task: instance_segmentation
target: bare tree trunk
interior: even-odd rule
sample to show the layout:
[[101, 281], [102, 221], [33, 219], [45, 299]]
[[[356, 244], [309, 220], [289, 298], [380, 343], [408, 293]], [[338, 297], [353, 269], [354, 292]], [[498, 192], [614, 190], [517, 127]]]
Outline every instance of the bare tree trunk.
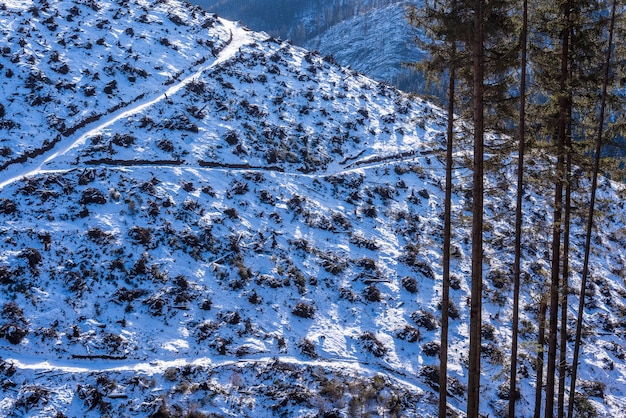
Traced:
[[[572, 161], [572, 152], [571, 123], [568, 126], [568, 132], [566, 142], [567, 153], [566, 184], [564, 211], [563, 250], [563, 259], [561, 291], [561, 318], [559, 350], [559, 378], [558, 403], [557, 408], [558, 418], [564, 418], [565, 390], [565, 380], [567, 360], [567, 317], [568, 307], [569, 273], [570, 269], [569, 262], [570, 238], [571, 208], [571, 183]], [[569, 111], [569, 120], [571, 120], [571, 105]]]
[[484, 163], [484, 53], [483, 0], [474, 0], [474, 38], [472, 42], [473, 54], [473, 112], [474, 134], [473, 198], [472, 213], [472, 264], [471, 287], [470, 327], [467, 416], [469, 418], [479, 418], [480, 390], [480, 357], [481, 353], [482, 295], [483, 229], [484, 185], [483, 181]]
[[519, 321], [520, 276], [521, 272], [521, 250], [522, 222], [523, 214], [522, 209], [524, 185], [523, 179], [524, 167], [525, 141], [525, 125], [527, 52], [528, 3], [527, 0], [523, 1], [523, 16], [521, 40], [521, 65], [520, 98], [519, 128], [518, 135], [518, 165], [515, 230], [515, 245], [514, 278], [512, 333], [510, 382], [509, 389], [509, 405], [508, 414], [509, 418], [515, 418], [515, 407], [517, 392], [518, 335]]
[[598, 121], [598, 125], [594, 161], [591, 194], [587, 224], [584, 258], [578, 309], [574, 350], [572, 366], [572, 370], [568, 408], [568, 418], [572, 418], [573, 414], [576, 383], [582, 332], [586, 285], [588, 277], [589, 261], [595, 206], [602, 142], [609, 77], [611, 62], [611, 54], [613, 43], [613, 37], [616, 15], [616, 6], [617, 0], [613, 0], [612, 5], [610, 26], [605, 65], [605, 69], [602, 90], [600, 111]]
[[[442, 318], [440, 348], [439, 404], [439, 418], [446, 418], [447, 414], [447, 373], [448, 351], [449, 307], [450, 279], [451, 230], [452, 190], [453, 150], [454, 120], [455, 82], [455, 69], [453, 64], [449, 70], [449, 84], [447, 118], [447, 140], [446, 163], [446, 177], [444, 211], [443, 252], [442, 308]], [[451, 45], [452, 61], [454, 61], [456, 46]]]
[[559, 104], [559, 113], [557, 147], [557, 158], [553, 220], [552, 255], [550, 293], [549, 338], [546, 391], [545, 417], [550, 418], [554, 417], [554, 402], [556, 367], [558, 311], [559, 305], [560, 264], [561, 256], [560, 252], [561, 236], [564, 163], [564, 150], [565, 146], [569, 96], [566, 92], [569, 72], [569, 56], [570, 12], [571, 4], [568, 0], [564, 5], [564, 19], [566, 23], [562, 33], [562, 41]]
[[545, 327], [547, 304], [543, 295], [541, 295], [539, 314], [539, 319], [538, 339], [537, 343], [538, 347], [536, 362], [536, 373], [537, 375], [536, 382], [535, 401], [534, 418], [540, 418], [541, 411], [543, 384], [544, 352], [545, 340]]

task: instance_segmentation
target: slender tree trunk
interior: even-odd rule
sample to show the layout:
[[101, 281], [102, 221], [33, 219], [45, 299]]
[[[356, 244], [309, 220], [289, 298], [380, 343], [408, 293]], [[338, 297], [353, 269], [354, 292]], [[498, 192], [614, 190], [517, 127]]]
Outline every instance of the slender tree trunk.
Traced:
[[523, 195], [524, 185], [523, 181], [525, 145], [525, 131], [526, 83], [527, 49], [528, 5], [527, 0], [523, 1], [523, 16], [521, 40], [521, 69], [520, 92], [520, 106], [518, 140], [518, 164], [515, 229], [515, 246], [513, 306], [512, 331], [510, 384], [509, 389], [509, 405], [508, 414], [509, 418], [515, 418], [515, 407], [517, 392], [518, 335], [521, 262], [522, 212]]
[[613, 37], [616, 15], [616, 6], [617, 0], [613, 0], [612, 5], [610, 26], [602, 88], [600, 111], [598, 121], [598, 125], [594, 161], [591, 194], [587, 224], [584, 258], [578, 309], [574, 350], [572, 366], [572, 370], [568, 408], [568, 418], [572, 418], [573, 414], [576, 383], [582, 332], [585, 297], [585, 293], [588, 276], [589, 262], [595, 205], [600, 161], [607, 95], [609, 80], [609, 75], [611, 64], [611, 54], [613, 43]]
[[[571, 207], [571, 183], [572, 161], [572, 152], [571, 123], [568, 126], [567, 142], [566, 146], [567, 150], [566, 184], [564, 210], [563, 250], [563, 267], [561, 289], [561, 318], [559, 350], [559, 377], [558, 404], [557, 408], [558, 418], [564, 418], [565, 390], [565, 380], [567, 360], [567, 318], [568, 306], [569, 274], [570, 268], [569, 261], [570, 239]], [[568, 119], [571, 121], [571, 106], [570, 106]]]
[[482, 238], [483, 226], [483, 203], [484, 141], [484, 51], [483, 0], [474, 0], [474, 38], [472, 42], [473, 54], [473, 112], [474, 134], [473, 198], [472, 213], [472, 263], [471, 286], [470, 331], [467, 414], [468, 418], [479, 418], [480, 384], [481, 327], [482, 321], [482, 272], [483, 242]]
[[564, 18], [566, 25], [562, 33], [561, 70], [560, 76], [559, 109], [557, 148], [557, 158], [553, 220], [552, 255], [550, 293], [549, 338], [546, 391], [545, 417], [550, 418], [554, 417], [554, 402], [556, 367], [557, 337], [559, 298], [561, 235], [564, 163], [564, 150], [565, 146], [569, 96], [565, 91], [568, 87], [569, 61], [570, 10], [571, 5], [569, 0], [564, 5]]
[[[455, 87], [455, 69], [453, 64], [449, 70], [449, 77], [447, 137], [446, 166], [446, 178], [444, 211], [443, 252], [442, 308], [441, 340], [440, 345], [439, 408], [439, 418], [446, 418], [447, 412], [447, 373], [448, 351], [448, 333], [449, 311], [451, 235], [452, 185], [453, 155], [454, 115]], [[454, 62], [456, 48], [454, 44], [451, 46], [452, 58]]]
[[540, 300], [538, 334], [538, 339], [537, 343], [538, 347], [536, 362], [536, 382], [535, 401], [534, 418], [540, 418], [541, 411], [543, 384], [544, 352], [545, 344], [545, 328], [547, 304], [543, 295], [542, 295]]

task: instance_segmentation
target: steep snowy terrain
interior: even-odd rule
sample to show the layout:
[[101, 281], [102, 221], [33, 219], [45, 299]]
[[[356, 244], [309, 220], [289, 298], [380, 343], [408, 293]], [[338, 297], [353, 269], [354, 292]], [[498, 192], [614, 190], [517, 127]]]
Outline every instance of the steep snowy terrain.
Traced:
[[[428, 416], [436, 413], [443, 180], [444, 113], [436, 107], [336, 65], [330, 60], [174, 0], [90, 1], [5, 1], [0, 1], [0, 82], [2, 167], [0, 174], [0, 415], [7, 416], [290, 416]], [[585, 402], [601, 415], [618, 416], [623, 412], [626, 249], [623, 186], [603, 180], [601, 192], [602, 220], [597, 228], [581, 376]], [[510, 335], [510, 276], [515, 156], [492, 156], [489, 167], [487, 207], [483, 380], [483, 413], [502, 414]], [[523, 318], [520, 415], [531, 416], [534, 392], [538, 300], [545, 290], [549, 266], [549, 191], [544, 188], [550, 160], [536, 153], [526, 199]], [[465, 404], [469, 271], [469, 156], [462, 144], [457, 153], [450, 370], [450, 409], [460, 414]], [[573, 286], [577, 286], [583, 236], [582, 220], [576, 217], [572, 244]], [[581, 176], [575, 203], [584, 209], [588, 181]], [[503, 148], [508, 143], [494, 135], [489, 142]]]
[[386, 82], [407, 91], [423, 91], [425, 83], [422, 77], [403, 67], [403, 63], [416, 62], [420, 61], [422, 54], [413, 42], [417, 32], [411, 28], [405, 18], [406, 6], [412, 2], [392, 0], [373, 0], [313, 1], [301, 2], [290, 0], [228, 0], [194, 0], [191, 2], [233, 20], [243, 21], [255, 30], [267, 32], [275, 36], [291, 40], [296, 44], [311, 50], [317, 50], [324, 55], [333, 55], [340, 65], [349, 66], [376, 80]]
[[376, 8], [366, 13], [360, 14], [334, 25], [319, 35], [307, 41], [303, 44], [306, 48], [317, 50], [334, 56], [337, 62], [355, 69], [379, 81], [387, 82], [405, 91], [421, 92], [425, 89], [425, 80], [419, 75], [411, 70], [404, 67], [405, 63], [420, 62], [423, 57], [421, 52], [413, 41], [417, 33], [415, 29], [411, 28], [405, 18], [407, 2], [397, 2], [388, 6]]

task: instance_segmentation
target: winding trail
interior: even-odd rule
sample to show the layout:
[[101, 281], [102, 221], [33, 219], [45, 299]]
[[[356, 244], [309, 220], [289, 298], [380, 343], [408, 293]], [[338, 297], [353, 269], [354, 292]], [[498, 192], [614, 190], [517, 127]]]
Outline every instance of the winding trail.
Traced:
[[204, 72], [234, 57], [242, 46], [254, 41], [248, 32], [237, 24], [226, 20], [221, 20], [226, 29], [232, 34], [229, 42], [211, 64], [202, 65], [194, 72], [156, 96], [147, 97], [135, 102], [131, 106], [123, 108], [104, 116], [97, 121], [81, 129], [75, 134], [61, 140], [50, 150], [21, 164], [15, 164], [0, 172], [0, 189], [24, 177], [34, 175], [46, 171], [44, 167], [58, 157], [63, 155], [73, 148], [83, 145], [87, 139], [120, 120], [136, 114], [149, 107], [174, 95], [191, 81], [197, 78]]
[[7, 357], [1, 360], [8, 364], [12, 364], [16, 368], [22, 370], [30, 370], [40, 375], [51, 373], [106, 373], [131, 372], [152, 375], [163, 373], [170, 367], [181, 367], [189, 365], [207, 368], [217, 368], [235, 365], [264, 364], [279, 362], [300, 366], [314, 366], [352, 371], [360, 374], [364, 373], [373, 375], [383, 372], [399, 384], [414, 392], [422, 392], [423, 383], [417, 381], [417, 377], [409, 376], [390, 367], [377, 363], [364, 363], [352, 358], [340, 358], [305, 360], [286, 355], [278, 356], [251, 358], [225, 359], [218, 361], [209, 357], [189, 358], [182, 358], [174, 360], [156, 360], [144, 361], [122, 360], [66, 360], [40, 361]]
[[[424, 383], [415, 375], [410, 375], [394, 368], [379, 361], [369, 362], [362, 362], [355, 358], [302, 359], [288, 355], [264, 356], [246, 358], [233, 358], [216, 360], [208, 357], [188, 358], [169, 360], [135, 361], [131, 360], [69, 360], [41, 361], [0, 357], [0, 360], [20, 370], [29, 370], [34, 372], [38, 378], [53, 377], [64, 374], [89, 373], [118, 373], [129, 372], [143, 374], [150, 376], [164, 373], [168, 368], [190, 366], [215, 369], [224, 367], [279, 363], [303, 367], [318, 367], [352, 372], [361, 376], [383, 374], [395, 384], [413, 393], [424, 394]], [[460, 413], [462, 412], [451, 404], [450, 408]], [[462, 401], [453, 394], [449, 394], [450, 397]]]

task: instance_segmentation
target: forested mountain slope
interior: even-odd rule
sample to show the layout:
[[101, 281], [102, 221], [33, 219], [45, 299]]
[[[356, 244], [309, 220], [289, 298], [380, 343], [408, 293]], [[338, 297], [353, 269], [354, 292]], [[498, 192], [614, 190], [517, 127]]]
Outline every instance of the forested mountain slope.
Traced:
[[[357, 416], [361, 414], [420, 417], [436, 414], [443, 182], [444, 113], [431, 104], [374, 81], [312, 53], [175, 0], [90, 1], [0, 1], [0, 104], [0, 168], [0, 416], [186, 416]], [[623, 412], [626, 249], [624, 187], [603, 179], [600, 200], [603, 215], [597, 226], [581, 371], [586, 403], [601, 415], [618, 416]], [[507, 403], [503, 398], [510, 331], [510, 272], [514, 191], [513, 154], [490, 155], [485, 256], [484, 392], [481, 412], [500, 415]], [[523, 337], [520, 415], [532, 415], [537, 303], [546, 286], [550, 221], [545, 184], [550, 157], [533, 155], [525, 221]], [[461, 415], [465, 404], [470, 238], [469, 154], [463, 144], [456, 154], [454, 206], [455, 217], [450, 365], [450, 410]], [[583, 220], [576, 218], [573, 227], [573, 287], [580, 268]], [[580, 175], [575, 201], [584, 209], [589, 181]], [[492, 134], [489, 144], [504, 144], [508, 141]]]
[[413, 40], [417, 34], [409, 25], [404, 17], [407, 1], [386, 0], [308, 1], [276, 0], [253, 1], [247, 0], [224, 1], [216, 0], [193, 0], [192, 3], [198, 4], [207, 10], [233, 20], [240, 20], [254, 30], [265, 31], [274, 36], [289, 40], [310, 50], [318, 50], [323, 55], [332, 55], [342, 65], [351, 67], [377, 80], [389, 83], [406, 91], [420, 92], [424, 90], [424, 81], [421, 76], [404, 68], [403, 63], [420, 61], [422, 52], [414, 45]]

